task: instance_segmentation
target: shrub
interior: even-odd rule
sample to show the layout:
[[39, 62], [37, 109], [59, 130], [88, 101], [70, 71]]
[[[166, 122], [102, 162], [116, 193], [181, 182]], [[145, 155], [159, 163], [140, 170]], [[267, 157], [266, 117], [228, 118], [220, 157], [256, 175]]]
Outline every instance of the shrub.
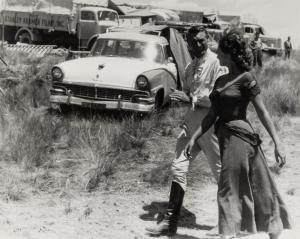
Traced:
[[262, 88], [262, 92], [266, 106], [268, 109], [271, 115], [278, 116], [282, 116], [286, 114], [294, 114], [299, 106], [300, 86], [300, 63], [294, 60], [286, 61], [282, 59], [278, 58], [272, 58], [267, 62], [266, 62], [263, 70], [258, 76], [259, 81]]
[[149, 136], [152, 129], [152, 125], [155, 124], [155, 120], [149, 119], [143, 120], [139, 120], [132, 116], [124, 119], [120, 122], [117, 120], [110, 118], [103, 118], [81, 119], [77, 117], [72, 118], [67, 125], [68, 143], [78, 157], [83, 158], [93, 164], [89, 172], [90, 178], [86, 186], [87, 191], [91, 191], [98, 185], [100, 181], [108, 179], [113, 173], [116, 166], [121, 164], [125, 164], [130, 159], [122, 157], [123, 152], [132, 150], [138, 153], [145, 150], [145, 144], [146, 140]]
[[265, 103], [271, 115], [282, 116], [286, 114], [295, 114], [299, 101], [300, 90], [299, 89], [300, 85], [293, 81], [286, 75], [281, 75], [276, 78], [273, 83], [271, 83], [266, 87], [263, 88], [263, 94]]
[[60, 135], [61, 127], [62, 125], [60, 120], [54, 117], [49, 116], [44, 108], [36, 109], [32, 108], [23, 112], [11, 113], [8, 116], [6, 132], [6, 147], [12, 160], [23, 163], [26, 168], [38, 167], [43, 165], [51, 160], [50, 156], [52, 144]]
[[[95, 189], [101, 180], [107, 180], [114, 172], [118, 166], [124, 165], [134, 157], [144, 157], [146, 151], [150, 148], [152, 156], [157, 158], [152, 161], [151, 167], [146, 168], [146, 172], [141, 175], [144, 181], [154, 184], [164, 185], [169, 181], [171, 156], [164, 147], [174, 147], [173, 129], [179, 130], [178, 126], [182, 123], [187, 108], [174, 106], [158, 115], [153, 115], [142, 119], [132, 116], [125, 117], [118, 119], [96, 115], [89, 118], [72, 115], [68, 117], [61, 117], [49, 114], [46, 109], [48, 105], [49, 87], [50, 82], [48, 76], [50, 68], [62, 59], [57, 57], [47, 57], [43, 59], [30, 59], [25, 55], [20, 54], [18, 57], [14, 56], [7, 61], [14, 65], [9, 71], [1, 65], [0, 78], [0, 117], [1, 128], [0, 147], [8, 156], [7, 158], [23, 164], [27, 170], [51, 164], [54, 157], [56, 143], [65, 143], [69, 152], [81, 159], [81, 163], [87, 162], [88, 172], [84, 175], [87, 179], [86, 187], [88, 191]], [[285, 114], [293, 114], [299, 106], [299, 89], [300, 63], [296, 60], [286, 61], [276, 58], [272, 58], [265, 62], [265, 67], [258, 75], [266, 105], [279, 129], [281, 125], [280, 120]], [[207, 174], [207, 168], [200, 164], [199, 174], [203, 175]]]

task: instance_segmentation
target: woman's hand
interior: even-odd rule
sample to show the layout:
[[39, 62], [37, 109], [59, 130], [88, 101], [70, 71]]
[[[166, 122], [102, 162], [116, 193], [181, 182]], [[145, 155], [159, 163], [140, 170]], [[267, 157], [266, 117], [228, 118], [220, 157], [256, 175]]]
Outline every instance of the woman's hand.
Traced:
[[191, 158], [191, 153], [193, 146], [194, 148], [195, 141], [192, 137], [186, 146], [184, 150], [184, 156], [187, 158]]
[[286, 158], [285, 151], [283, 145], [279, 144], [280, 145], [275, 146], [275, 158], [277, 163], [279, 163], [279, 166], [280, 168], [283, 167], [286, 162]]
[[259, 94], [252, 99], [252, 102], [255, 108], [259, 118], [266, 129], [273, 140], [275, 144], [275, 157], [276, 161], [279, 165], [279, 167], [283, 167], [283, 166], [286, 162], [286, 160], [285, 151], [283, 146], [280, 141], [279, 137], [276, 131], [275, 127], [267, 110], [263, 102], [262, 96]]

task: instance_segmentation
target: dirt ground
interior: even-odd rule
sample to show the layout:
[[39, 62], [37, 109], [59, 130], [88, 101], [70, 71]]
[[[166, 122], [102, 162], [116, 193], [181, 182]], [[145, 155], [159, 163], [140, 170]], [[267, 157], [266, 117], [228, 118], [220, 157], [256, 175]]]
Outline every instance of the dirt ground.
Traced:
[[[20, 201], [7, 200], [1, 195], [0, 200], [0, 239], [84, 239], [134, 239], [151, 238], [146, 233], [145, 227], [154, 225], [160, 214], [167, 205], [169, 187], [152, 188], [143, 182], [137, 181], [118, 189], [108, 188], [100, 189], [92, 193], [78, 193], [64, 192], [37, 194]], [[211, 182], [201, 186], [194, 184], [187, 190], [178, 233], [174, 238], [189, 239], [219, 238], [211, 230], [217, 223], [216, 183]], [[287, 166], [277, 174], [273, 176], [294, 220], [294, 230], [283, 232], [281, 239], [300, 239], [300, 188], [299, 184], [300, 176], [300, 162], [299, 158], [300, 152], [300, 117], [293, 117], [281, 133], [286, 146], [287, 158]], [[268, 138], [264, 144], [269, 162], [273, 157], [273, 148]], [[264, 239], [268, 237], [264, 234], [244, 236], [245, 239]], [[5, 170], [2, 165], [0, 171]]]

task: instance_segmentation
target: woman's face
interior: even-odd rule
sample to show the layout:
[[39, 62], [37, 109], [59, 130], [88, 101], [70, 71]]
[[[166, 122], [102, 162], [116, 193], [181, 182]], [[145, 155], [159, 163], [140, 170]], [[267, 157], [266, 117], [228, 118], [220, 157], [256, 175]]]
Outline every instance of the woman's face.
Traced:
[[222, 66], [230, 66], [231, 62], [231, 56], [229, 54], [225, 53], [219, 48], [218, 47], [217, 54], [218, 58], [220, 62], [221, 67]]

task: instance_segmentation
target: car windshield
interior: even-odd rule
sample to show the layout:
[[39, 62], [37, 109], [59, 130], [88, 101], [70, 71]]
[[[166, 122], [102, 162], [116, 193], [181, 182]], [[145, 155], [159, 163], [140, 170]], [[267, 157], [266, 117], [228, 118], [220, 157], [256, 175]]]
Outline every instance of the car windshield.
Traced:
[[98, 11], [98, 20], [114, 21], [117, 21], [118, 20], [117, 15], [115, 12], [109, 11]]
[[123, 57], [134, 58], [152, 61], [162, 63], [163, 59], [162, 47], [158, 44], [151, 44], [144, 42], [127, 40], [113, 39], [98, 39], [96, 43], [91, 52], [91, 56], [112, 56]]

